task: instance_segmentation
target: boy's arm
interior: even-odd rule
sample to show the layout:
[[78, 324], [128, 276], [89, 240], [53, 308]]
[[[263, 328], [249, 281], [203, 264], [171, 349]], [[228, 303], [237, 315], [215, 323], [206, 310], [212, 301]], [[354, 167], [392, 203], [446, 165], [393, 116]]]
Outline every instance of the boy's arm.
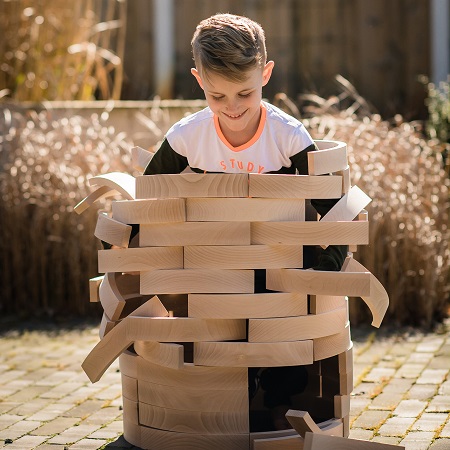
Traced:
[[[342, 265], [347, 255], [348, 250], [348, 246], [336, 245], [330, 245], [324, 250], [320, 251], [318, 264], [312, 268], [316, 270], [335, 271], [341, 270]], [[293, 156], [290, 159], [300, 175], [308, 175], [308, 152], [317, 150], [316, 145], [312, 144], [311, 145]], [[339, 198], [335, 199], [312, 199], [311, 204], [322, 218], [339, 200]]]
[[144, 171], [144, 175], [167, 174], [171, 174], [180, 173], [188, 166], [188, 162], [187, 158], [179, 154], [174, 150], [172, 148], [166, 138], [165, 138]]

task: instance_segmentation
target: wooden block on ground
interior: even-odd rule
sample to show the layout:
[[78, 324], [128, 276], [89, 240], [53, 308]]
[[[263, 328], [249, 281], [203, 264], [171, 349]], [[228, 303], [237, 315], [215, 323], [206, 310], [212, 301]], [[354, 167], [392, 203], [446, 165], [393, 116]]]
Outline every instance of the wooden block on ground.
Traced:
[[365, 221], [351, 221], [329, 222], [316, 221], [308, 222], [255, 222], [251, 223], [251, 243], [271, 245], [277, 244], [296, 245], [367, 245], [369, 242], [369, 223]]
[[154, 153], [153, 153], [138, 146], [136, 146], [131, 149], [131, 156], [133, 167], [139, 171], [143, 172], [153, 157]]
[[343, 142], [336, 141], [316, 140], [315, 143], [319, 150], [310, 152], [308, 152], [308, 171], [310, 175], [320, 175], [344, 170], [348, 166], [347, 153], [347, 145]]
[[371, 202], [371, 198], [366, 195], [358, 186], [352, 186], [350, 190], [321, 218], [321, 221], [327, 222], [346, 221], [351, 221]]
[[136, 188], [136, 179], [132, 176], [128, 174], [124, 173], [116, 172], [106, 174], [97, 176], [89, 179], [89, 184], [92, 186], [105, 186], [115, 190], [121, 194], [127, 199], [131, 200], [135, 198]]
[[186, 246], [184, 249], [184, 267], [196, 269], [200, 268], [221, 269], [255, 269], [278, 268], [301, 268], [303, 265], [303, 246], [295, 245], [274, 245], [270, 246], [262, 245], [250, 245], [240, 246], [236, 245], [230, 246], [225, 245], [221, 246]]
[[370, 441], [366, 441], [353, 439], [349, 439], [344, 437], [331, 436], [306, 432], [303, 450], [401, 450], [405, 450], [405, 447], [396, 445], [387, 444]]
[[194, 343], [194, 364], [198, 365], [213, 366], [246, 367], [272, 367], [283, 366], [306, 365], [313, 363], [313, 344], [312, 340], [301, 340], [303, 341], [285, 342], [255, 343], [245, 342], [198, 342]]
[[317, 295], [310, 295], [310, 314], [319, 314], [341, 308], [347, 308], [347, 300], [345, 296], [339, 296]]
[[334, 398], [334, 405], [335, 417], [339, 418], [343, 418], [349, 415], [350, 413], [350, 395], [348, 394], [346, 395], [335, 395]]
[[371, 277], [369, 272], [337, 272], [310, 270], [289, 269], [267, 269], [266, 287], [271, 290], [289, 292], [298, 292], [316, 295], [363, 296], [370, 295]]
[[249, 319], [248, 342], [270, 342], [293, 341], [318, 338], [335, 334], [344, 330], [347, 322], [346, 308], [343, 308], [318, 315], [310, 315], [294, 317], [263, 319]]
[[134, 341], [134, 348], [136, 353], [144, 359], [157, 365], [177, 369], [181, 368], [184, 363], [184, 349], [183, 345], [172, 343], [164, 343], [149, 341]]
[[178, 410], [186, 411], [213, 412], [239, 412], [248, 413], [249, 402], [248, 401], [248, 389], [232, 390], [226, 390], [202, 388], [201, 389], [160, 385], [139, 380], [138, 389], [139, 401], [151, 405]]
[[189, 317], [211, 318], [261, 318], [282, 317], [306, 315], [308, 311], [307, 298], [305, 294], [291, 293], [260, 293], [256, 294], [188, 294], [188, 313]]
[[315, 199], [321, 199], [340, 198], [342, 194], [342, 180], [340, 176], [318, 176], [296, 175], [268, 174], [249, 174], [249, 196], [254, 198], [258, 197], [269, 198], [292, 198]]
[[170, 174], [148, 175], [137, 177], [136, 182], [136, 198], [140, 199], [147, 198], [176, 198], [199, 197], [248, 197], [248, 174], [244, 173], [229, 174], [223, 173], [210, 174], [190, 173], [182, 173], [180, 174]]
[[74, 207], [74, 211], [78, 214], [80, 214], [90, 207], [93, 203], [100, 199], [116, 195], [119, 193], [116, 190], [112, 189], [107, 186], [101, 186], [86, 197], [82, 200]]
[[122, 396], [126, 398], [135, 402], [138, 402], [138, 380], [135, 378], [133, 378], [123, 374], [121, 374], [122, 388]]
[[182, 222], [186, 220], [185, 199], [153, 199], [116, 201], [112, 203], [112, 217], [116, 220], [128, 224], [137, 224], [159, 222]]
[[110, 244], [115, 245], [119, 247], [126, 248], [128, 247], [131, 234], [132, 227], [117, 221], [109, 217], [103, 213], [98, 214], [98, 218], [94, 234], [97, 238]]
[[249, 420], [248, 411], [244, 412], [235, 411], [211, 412], [187, 411], [166, 408], [150, 405], [140, 402], [139, 405], [139, 420], [140, 424], [163, 430], [174, 431], [182, 433], [197, 434], [197, 433], [208, 434], [236, 434], [249, 432]]
[[99, 250], [98, 255], [98, 269], [100, 273], [111, 272], [147, 271], [157, 269], [179, 269], [183, 268], [183, 247], [146, 247], [142, 248], [113, 249], [105, 250]]
[[250, 245], [250, 222], [174, 222], [172, 223], [163, 223], [143, 224], [140, 226], [139, 243], [140, 247], [151, 246], [174, 246], [197, 245]]
[[254, 289], [254, 271], [250, 270], [207, 269], [182, 269], [180, 270], [155, 270], [141, 273], [141, 293], [143, 294], [156, 292], [160, 294], [195, 293], [253, 293]]
[[99, 288], [102, 281], [103, 281], [104, 275], [103, 275], [89, 279], [89, 286], [90, 302], [99, 302], [100, 298], [99, 297]]
[[350, 327], [347, 322], [346, 328], [339, 333], [332, 335], [313, 339], [314, 349], [314, 361], [325, 359], [339, 354], [345, 351], [350, 348], [352, 344], [350, 334]]
[[237, 221], [241, 222], [252, 221], [303, 221], [305, 218], [305, 201], [302, 199], [273, 199], [251, 198], [188, 198], [186, 201], [186, 213], [187, 221]]

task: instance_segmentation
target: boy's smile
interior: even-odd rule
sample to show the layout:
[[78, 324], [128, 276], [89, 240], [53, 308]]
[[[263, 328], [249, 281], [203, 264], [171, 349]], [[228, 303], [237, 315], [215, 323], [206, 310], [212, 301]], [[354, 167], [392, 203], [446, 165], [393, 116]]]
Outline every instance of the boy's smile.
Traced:
[[195, 69], [191, 70], [205, 93], [206, 99], [210, 108], [218, 118], [221, 131], [226, 139], [232, 146], [237, 147], [250, 141], [256, 132], [260, 121], [261, 111], [262, 87], [267, 84], [270, 78], [274, 63], [271, 61], [265, 65], [264, 69], [256, 68], [247, 73], [247, 79], [242, 82], [237, 82], [231, 81], [222, 76], [212, 73], [208, 73], [206, 77], [201, 77], [199, 72]]

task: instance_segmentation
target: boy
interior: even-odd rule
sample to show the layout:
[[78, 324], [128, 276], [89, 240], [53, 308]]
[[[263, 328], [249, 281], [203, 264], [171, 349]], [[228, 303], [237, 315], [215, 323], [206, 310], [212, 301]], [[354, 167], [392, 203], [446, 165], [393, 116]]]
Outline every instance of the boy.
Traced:
[[[274, 61], [267, 61], [264, 32], [260, 25], [247, 18], [228, 14], [217, 14], [201, 22], [197, 27], [191, 43], [195, 65], [191, 72], [205, 93], [208, 107], [179, 121], [171, 127], [161, 145], [145, 170], [144, 175], [182, 172], [187, 166], [196, 172], [246, 172], [257, 173], [308, 174], [307, 153], [316, 149], [313, 140], [300, 122], [267, 102], [262, 102], [262, 87], [268, 83], [274, 67]], [[307, 383], [306, 369], [300, 366], [272, 368], [261, 371], [261, 385], [265, 392], [264, 404], [271, 410], [275, 429], [290, 428], [284, 416], [290, 405], [290, 397], [304, 389]], [[347, 251], [346, 247], [330, 246], [320, 254], [318, 266], [313, 267], [320, 270], [340, 270]], [[312, 204], [320, 215], [325, 215], [337, 200], [312, 200]], [[265, 271], [260, 270], [255, 273], [255, 292], [267, 292], [265, 285]], [[250, 369], [251, 384], [258, 369]]]

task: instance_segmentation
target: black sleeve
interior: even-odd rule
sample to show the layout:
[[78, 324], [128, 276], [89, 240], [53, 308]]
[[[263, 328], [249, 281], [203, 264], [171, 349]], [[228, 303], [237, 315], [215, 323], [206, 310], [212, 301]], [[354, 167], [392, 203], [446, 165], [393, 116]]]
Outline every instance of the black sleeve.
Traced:
[[164, 139], [160, 147], [156, 152], [144, 171], [144, 175], [167, 174], [172, 174], [181, 173], [188, 165], [188, 159], [174, 151], [166, 139]]
[[[344, 261], [347, 255], [348, 250], [348, 246], [338, 245], [330, 245], [325, 250], [321, 249], [318, 259], [318, 264], [312, 268], [316, 270], [335, 271], [341, 270]], [[300, 175], [308, 175], [308, 160], [307, 156], [308, 152], [317, 150], [315, 144], [312, 144], [308, 147], [290, 158], [292, 163]], [[323, 217], [339, 200], [339, 198], [335, 199], [312, 199], [311, 204], [320, 216]]]

